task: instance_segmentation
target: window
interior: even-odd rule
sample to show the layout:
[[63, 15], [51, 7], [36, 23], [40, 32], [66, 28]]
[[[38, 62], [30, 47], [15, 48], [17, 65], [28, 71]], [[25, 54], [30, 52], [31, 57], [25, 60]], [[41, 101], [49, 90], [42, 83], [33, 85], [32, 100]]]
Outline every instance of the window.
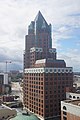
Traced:
[[75, 96], [72, 97], [75, 98]]
[[48, 72], [48, 69], [46, 69], [46, 72]]
[[63, 113], [64, 115], [68, 115], [67, 114], [64, 110]]
[[52, 72], [52, 69], [50, 69], [50, 72]]
[[44, 83], [47, 85], [48, 85], [48, 82]]
[[79, 97], [76, 98], [79, 99]]
[[4, 119], [4, 116], [1, 118]]
[[56, 72], [56, 69], [54, 69], [54, 72]]
[[60, 72], [60, 69], [58, 69], [58, 72]]
[[58, 80], [61, 80], [61, 77], [59, 77]]
[[64, 116], [63, 115], [63, 120], [67, 120], [68, 119]]
[[55, 77], [54, 80], [57, 80], [57, 77]]
[[70, 96], [69, 94], [69, 98], [72, 98], [71, 94]]
[[45, 96], [45, 99], [48, 99], [48, 96]]
[[[58, 73], [58, 77], [59, 76], [62, 74]], [[59, 70], [58, 72], [60, 72]]]
[[67, 109], [64, 105], [63, 108], [64, 110], [68, 110]]
[[8, 117], [10, 117], [9, 114]]

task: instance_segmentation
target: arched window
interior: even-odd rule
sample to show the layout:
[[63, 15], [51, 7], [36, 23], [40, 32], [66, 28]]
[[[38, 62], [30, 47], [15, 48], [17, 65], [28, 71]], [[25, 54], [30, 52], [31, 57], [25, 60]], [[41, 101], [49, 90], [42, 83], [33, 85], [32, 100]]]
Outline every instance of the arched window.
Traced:
[[74, 99], [77, 97], [73, 96]]
[[79, 97], [76, 98], [79, 99]]
[[63, 108], [64, 110], [68, 110], [67, 109], [64, 105]]
[[69, 94], [69, 98], [72, 98], [71, 94], [70, 96]]

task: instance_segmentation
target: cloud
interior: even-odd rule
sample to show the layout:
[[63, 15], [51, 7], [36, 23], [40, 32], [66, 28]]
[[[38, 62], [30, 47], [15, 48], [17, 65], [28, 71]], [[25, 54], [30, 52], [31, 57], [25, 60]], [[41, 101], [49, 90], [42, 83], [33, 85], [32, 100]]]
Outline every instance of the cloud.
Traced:
[[79, 50], [77, 49], [67, 49], [66, 55], [64, 50], [61, 54], [58, 54], [58, 57], [62, 59], [62, 58], [66, 61], [67, 65], [68, 66], [69, 66], [73, 67], [74, 71], [79, 71], [80, 69], [80, 65], [79, 67], [80, 63], [80, 59]]
[[[15, 66], [20, 69], [22, 65], [23, 56], [23, 52], [25, 44], [25, 36], [27, 33], [28, 26], [32, 20], [34, 20], [35, 17], [39, 10], [41, 10], [41, 11], [44, 16], [44, 18], [49, 22], [47, 23], [51, 23], [53, 28], [52, 30], [53, 42], [53, 46], [56, 47], [61, 50], [66, 51], [63, 48], [61, 41], [65, 41], [71, 39], [73, 35], [75, 37], [73, 39], [76, 39], [77, 36], [76, 35], [80, 36], [76, 33], [78, 32], [74, 33], [75, 29], [78, 29], [77, 32], [80, 28], [80, 0], [58, 0], [45, 0], [47, 1], [31, 0], [0, 0], [0, 57], [1, 55], [0, 60], [5, 61], [3, 60], [8, 60], [17, 61]], [[77, 44], [79, 39], [77, 37]], [[74, 63], [76, 67], [76, 62]], [[66, 55], [69, 56], [69, 55], [70, 54]], [[77, 60], [73, 60], [75, 61]], [[67, 58], [66, 59], [67, 61]], [[80, 58], [79, 59], [80, 61]], [[1, 68], [2, 70], [2, 67]], [[16, 70], [16, 67], [15, 68]], [[75, 34], [75, 36], [74, 35]]]
[[77, 44], [75, 45], [80, 46], [80, 40], [75, 43]]

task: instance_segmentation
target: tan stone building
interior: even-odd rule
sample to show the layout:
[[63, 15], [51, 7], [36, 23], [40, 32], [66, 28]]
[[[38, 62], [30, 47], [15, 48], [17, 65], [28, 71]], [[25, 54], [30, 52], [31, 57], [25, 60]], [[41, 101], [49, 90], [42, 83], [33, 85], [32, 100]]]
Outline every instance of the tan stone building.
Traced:
[[66, 101], [61, 101], [61, 120], [80, 120], [80, 100], [64, 100]]

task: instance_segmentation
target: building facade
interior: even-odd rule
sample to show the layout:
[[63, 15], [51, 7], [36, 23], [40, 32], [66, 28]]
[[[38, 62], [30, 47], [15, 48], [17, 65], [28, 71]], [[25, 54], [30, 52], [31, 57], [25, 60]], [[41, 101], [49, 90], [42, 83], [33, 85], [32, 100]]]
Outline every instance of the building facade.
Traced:
[[60, 112], [61, 110], [60, 105], [60, 101], [65, 99], [66, 97], [66, 87], [72, 87], [73, 85], [73, 74], [72, 67], [66, 67], [66, 64], [64, 60], [61, 60], [57, 59], [57, 53], [55, 48], [52, 48], [51, 28], [51, 24], [48, 25], [48, 24], [42, 15], [40, 11], [39, 12], [34, 21], [32, 21], [28, 28], [28, 35], [26, 35], [25, 45], [24, 62], [24, 76], [23, 87], [23, 91], [24, 105], [29, 111], [34, 113], [39, 116], [42, 120], [46, 120], [55, 118], [59, 118], [61, 113]]
[[66, 92], [66, 99], [75, 100], [80, 99], [80, 93], [78, 93]]
[[80, 120], [80, 99], [78, 100], [69, 100], [61, 101], [61, 120]]
[[9, 83], [9, 79], [8, 74], [4, 73], [0, 73], [0, 95], [4, 94], [9, 93], [11, 88], [10, 89]]

